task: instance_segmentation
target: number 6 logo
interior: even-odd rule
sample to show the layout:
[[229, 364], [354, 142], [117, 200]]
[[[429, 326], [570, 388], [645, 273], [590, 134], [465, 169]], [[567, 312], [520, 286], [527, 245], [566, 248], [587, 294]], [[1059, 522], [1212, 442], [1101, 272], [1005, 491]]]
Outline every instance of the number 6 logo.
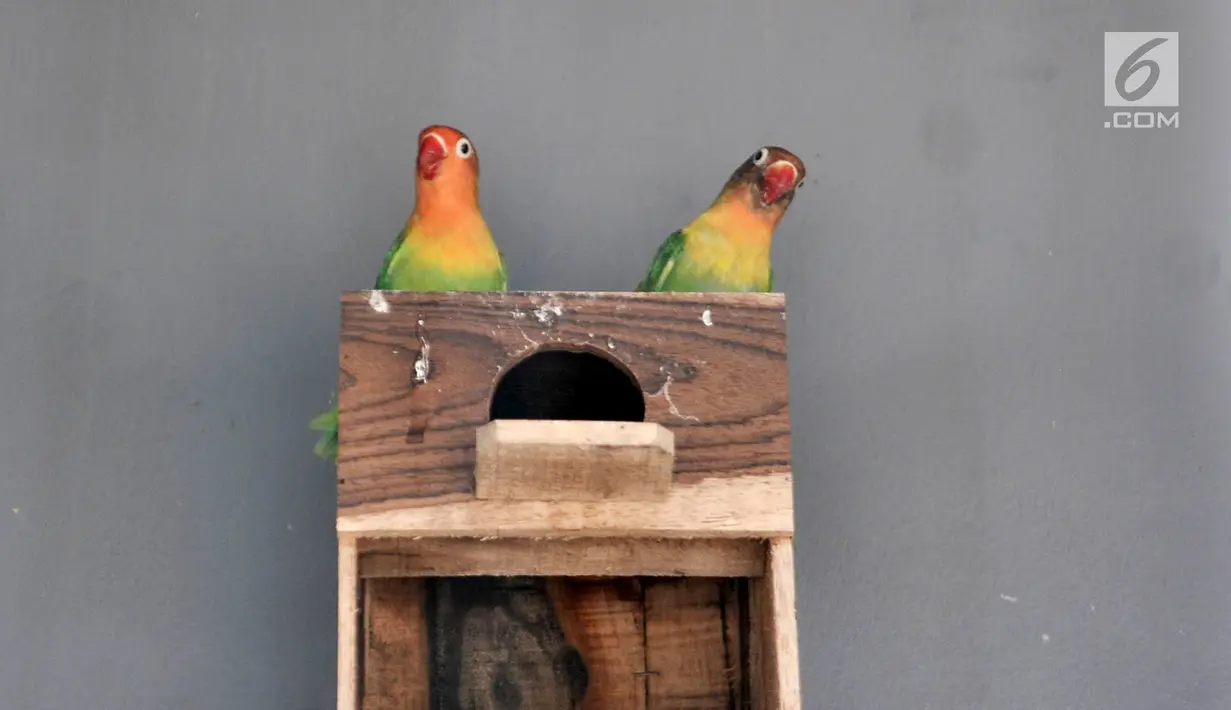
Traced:
[[[1160, 75], [1160, 67], [1154, 60], [1141, 58], [1156, 47], [1166, 42], [1167, 38], [1158, 37], [1150, 40], [1143, 44], [1127, 56], [1117, 71], [1114, 82], [1116, 90], [1124, 100], [1134, 102], [1148, 95], [1158, 82]], [[1132, 91], [1127, 91], [1126, 86], [1129, 78], [1142, 69], [1147, 69], [1150, 73], [1144, 82], [1136, 89]]]

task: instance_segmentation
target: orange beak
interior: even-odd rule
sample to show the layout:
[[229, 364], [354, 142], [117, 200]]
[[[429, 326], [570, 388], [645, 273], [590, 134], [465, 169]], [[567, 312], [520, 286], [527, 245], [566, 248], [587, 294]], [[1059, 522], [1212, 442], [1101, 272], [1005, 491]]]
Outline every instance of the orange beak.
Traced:
[[418, 161], [418, 172], [422, 178], [429, 181], [435, 178], [446, 156], [444, 141], [434, 134], [428, 134], [422, 141], [419, 148]]
[[795, 186], [798, 174], [795, 166], [785, 160], [780, 160], [767, 167], [764, 171], [762, 179], [762, 199], [765, 204], [771, 204], [789, 190]]

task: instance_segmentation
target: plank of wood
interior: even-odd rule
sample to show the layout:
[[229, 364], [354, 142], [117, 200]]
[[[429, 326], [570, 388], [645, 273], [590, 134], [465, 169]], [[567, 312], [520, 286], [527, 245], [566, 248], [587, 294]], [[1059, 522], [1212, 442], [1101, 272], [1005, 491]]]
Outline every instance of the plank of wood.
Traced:
[[546, 590], [544, 579], [471, 577], [433, 580], [429, 585], [429, 618], [432, 654], [430, 687], [431, 707], [438, 710], [458, 710], [474, 708], [533, 708], [545, 710], [575, 710], [587, 692], [585, 666], [578, 651], [567, 643]]
[[361, 584], [358, 573], [358, 556], [355, 538], [348, 536], [340, 536], [338, 542], [338, 575], [337, 704], [338, 710], [359, 710], [359, 615], [360, 611], [359, 598]]
[[423, 579], [376, 579], [365, 582], [365, 604], [364, 608], [365, 632], [363, 699], [362, 710], [427, 710], [429, 698], [428, 677], [428, 638], [425, 611], [425, 588]]
[[[715, 479], [790, 475], [790, 444], [784, 299], [781, 294], [545, 293], [431, 293], [355, 291], [343, 294], [340, 343], [338, 499], [341, 514], [369, 513], [469, 499], [474, 494], [475, 431], [490, 420], [493, 395], [502, 378], [526, 357], [543, 349], [579, 351], [607, 358], [634, 378], [645, 405], [644, 420], [670, 427], [675, 437], [674, 481], [678, 484]], [[573, 399], [602, 401], [603, 390], [590, 391], [587, 377], [570, 384]], [[601, 411], [587, 411], [587, 418], [602, 417]], [[627, 415], [622, 405], [612, 419]]]
[[760, 710], [798, 710], [802, 707], [799, 673], [793, 546], [790, 537], [770, 540], [765, 577], [750, 582], [751, 673], [754, 707]]
[[586, 669], [586, 691], [578, 710], [605, 710], [609, 708], [645, 710], [647, 683], [645, 672], [645, 635], [642, 584], [635, 578], [613, 579], [548, 579], [548, 590], [566, 639], [578, 651]]
[[478, 429], [475, 477], [475, 495], [477, 499], [561, 501], [648, 500], [665, 496], [671, 484], [674, 453], [674, 435], [660, 424], [637, 422], [530, 420], [491, 421]]
[[725, 662], [724, 672], [731, 687], [734, 700], [731, 707], [735, 710], [744, 710], [750, 707], [751, 691], [748, 641], [749, 613], [748, 604], [749, 578], [725, 579], [722, 589], [724, 612], [724, 640]]
[[360, 539], [359, 571], [362, 578], [495, 575], [504, 576], [685, 576], [720, 577], [757, 577], [763, 575], [767, 545], [763, 540], [710, 538], [654, 539], [592, 538], [556, 539], [396, 538]]
[[727, 647], [726, 627], [730, 623], [738, 623], [738, 619], [726, 619], [726, 580], [690, 578], [678, 580], [653, 580], [645, 585], [646, 662], [649, 682], [647, 710], [685, 709], [692, 710], [727, 710], [734, 706], [738, 693], [738, 674], [733, 675], [730, 668], [731, 649]]
[[731, 478], [713, 478], [686, 485], [675, 484], [664, 499], [651, 501], [580, 502], [576, 501], [464, 501], [366, 514], [339, 515], [336, 528], [341, 532], [368, 536], [493, 537], [686, 537], [771, 538], [790, 535], [793, 529], [792, 484], [789, 472], [780, 474]]

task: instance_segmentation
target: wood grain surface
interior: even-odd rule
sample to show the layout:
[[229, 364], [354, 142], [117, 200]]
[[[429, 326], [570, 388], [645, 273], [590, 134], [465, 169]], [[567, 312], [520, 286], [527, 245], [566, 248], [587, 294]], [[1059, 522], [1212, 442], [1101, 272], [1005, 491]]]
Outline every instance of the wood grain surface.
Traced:
[[799, 670], [793, 546], [790, 538], [770, 540], [765, 576], [749, 583], [750, 675], [755, 702], [753, 707], [759, 710], [798, 710], [802, 709]]
[[[544, 349], [584, 352], [607, 358], [634, 378], [644, 402], [644, 420], [668, 426], [675, 434], [675, 486], [716, 478], [789, 474], [789, 419], [784, 298], [781, 294], [491, 293], [428, 293], [354, 291], [342, 296], [339, 390], [340, 417], [338, 475], [339, 513], [353, 514], [471, 499], [474, 490], [475, 430], [489, 420], [494, 392], [502, 376], [525, 358]], [[606, 378], [576, 376], [544, 381], [543, 401], [553, 401], [551, 412], [575, 410], [569, 402], [587, 402], [586, 418], [604, 418], [593, 402], [617, 401]], [[628, 418], [629, 406], [613, 404], [611, 419]], [[533, 391], [521, 399], [534, 401]]]
[[734, 580], [681, 579], [677, 580], [658, 580], [646, 587], [644, 606], [646, 633], [646, 660], [650, 699], [647, 710], [730, 708], [739, 708], [743, 665], [738, 644], [732, 648], [727, 626], [740, 627], [740, 618], [728, 618], [727, 613], [738, 608], [727, 605], [727, 599], [738, 591]]
[[425, 607], [426, 587], [423, 579], [376, 579], [365, 582], [364, 619], [365, 619], [362, 710], [428, 710], [428, 640]]
[[754, 539], [647, 539], [585, 538], [562, 540], [546, 539], [402, 538], [380, 538], [359, 540], [359, 573], [365, 579], [380, 578], [451, 576], [567, 576], [572, 577], [619, 576], [758, 577], [763, 574], [766, 555], [766, 542]]
[[377, 579], [368, 600], [369, 616], [363, 709], [477, 710], [484, 707], [505, 710], [738, 710], [746, 697], [748, 665], [743, 637], [749, 619], [740, 597], [748, 592], [742, 580], [721, 579], [472, 577], [449, 579]]
[[360, 644], [361, 611], [360, 598], [362, 583], [358, 573], [358, 556], [357, 541], [351, 536], [340, 536], [338, 540], [338, 591], [337, 600], [338, 604], [337, 623], [338, 627], [337, 648], [337, 710], [355, 710], [359, 702]]
[[651, 500], [664, 497], [671, 487], [674, 450], [674, 437], [670, 430], [659, 424], [640, 422], [551, 420], [523, 421], [501, 420], [487, 423], [476, 431], [475, 497], [484, 500], [572, 500], [592, 501], [615, 500]]
[[337, 516], [336, 526], [339, 533], [375, 536], [568, 538], [573, 537], [684, 538], [720, 537], [731, 538], [774, 538], [793, 534], [792, 482], [788, 473], [772, 475], [714, 478], [687, 485], [673, 485], [664, 499], [651, 501], [514, 501], [468, 500], [386, 511]]

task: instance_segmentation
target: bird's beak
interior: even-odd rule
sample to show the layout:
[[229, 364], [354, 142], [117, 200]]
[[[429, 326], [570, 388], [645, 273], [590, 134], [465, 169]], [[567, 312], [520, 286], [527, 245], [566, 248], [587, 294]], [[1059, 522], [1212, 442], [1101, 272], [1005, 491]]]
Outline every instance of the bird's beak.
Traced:
[[446, 150], [443, 140], [434, 133], [430, 133], [420, 142], [418, 158], [418, 173], [424, 179], [430, 181], [436, 177], [440, 167], [446, 156]]
[[795, 186], [798, 176], [795, 166], [786, 160], [778, 160], [764, 169], [762, 180], [762, 201], [767, 205], [773, 203]]

